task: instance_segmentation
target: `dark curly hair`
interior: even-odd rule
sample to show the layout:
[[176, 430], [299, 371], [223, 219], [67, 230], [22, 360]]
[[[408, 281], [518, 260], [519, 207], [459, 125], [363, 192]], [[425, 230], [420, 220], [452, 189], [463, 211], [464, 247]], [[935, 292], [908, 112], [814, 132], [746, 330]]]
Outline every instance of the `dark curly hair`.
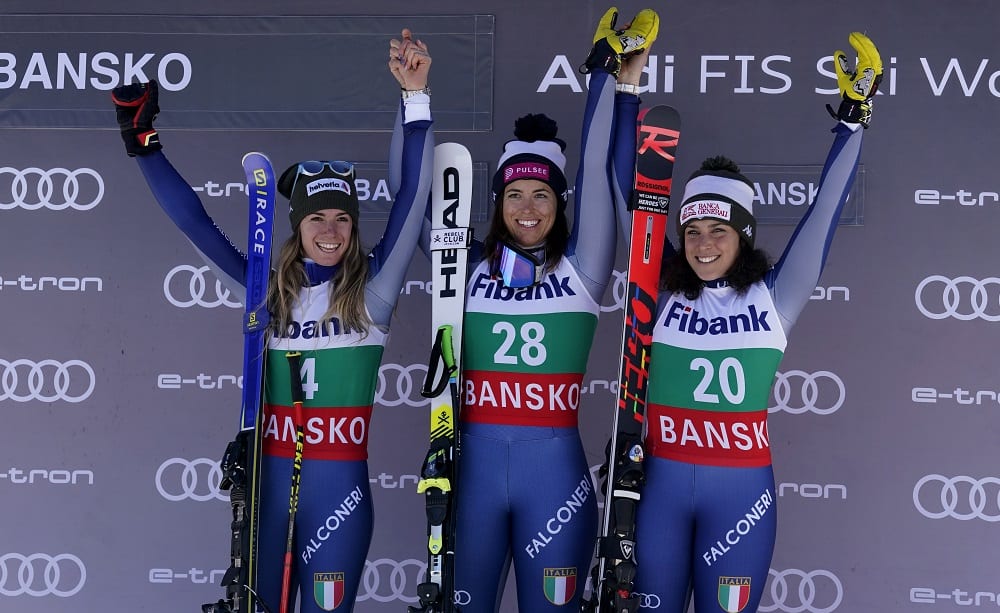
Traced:
[[[745, 294], [754, 283], [761, 281], [771, 267], [770, 256], [762, 249], [750, 249], [741, 239], [740, 248], [735, 261], [725, 276], [726, 282], [740, 294]], [[699, 278], [688, 262], [682, 244], [680, 250], [664, 261], [661, 272], [660, 289], [672, 293], [680, 292], [689, 300], [697, 299], [705, 285], [704, 281]]]

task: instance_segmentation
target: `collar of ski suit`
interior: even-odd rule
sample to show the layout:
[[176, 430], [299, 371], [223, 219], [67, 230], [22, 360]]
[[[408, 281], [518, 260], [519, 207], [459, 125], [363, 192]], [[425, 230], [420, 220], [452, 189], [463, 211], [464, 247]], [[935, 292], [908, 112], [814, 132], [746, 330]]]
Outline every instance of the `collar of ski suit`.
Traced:
[[308, 282], [310, 286], [316, 286], [330, 280], [339, 269], [340, 265], [328, 266], [319, 265], [314, 261], [305, 257], [303, 261]]

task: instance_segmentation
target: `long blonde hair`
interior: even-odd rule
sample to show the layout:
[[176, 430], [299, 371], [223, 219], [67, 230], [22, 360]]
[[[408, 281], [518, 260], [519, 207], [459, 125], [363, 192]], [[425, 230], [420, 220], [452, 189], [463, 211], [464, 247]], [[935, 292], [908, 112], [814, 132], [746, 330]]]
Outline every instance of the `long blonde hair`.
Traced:
[[[351, 239], [337, 272], [331, 280], [328, 307], [322, 318], [323, 326], [335, 315], [339, 317], [344, 330], [360, 331], [364, 337], [373, 323], [367, 311], [364, 294], [368, 272], [368, 260], [361, 248], [358, 226], [354, 224], [351, 230]], [[295, 228], [292, 234], [280, 247], [274, 281], [269, 287], [268, 300], [272, 333], [282, 336], [293, 323], [292, 311], [298, 299], [301, 288], [308, 284], [303, 259], [304, 255], [299, 230]]]

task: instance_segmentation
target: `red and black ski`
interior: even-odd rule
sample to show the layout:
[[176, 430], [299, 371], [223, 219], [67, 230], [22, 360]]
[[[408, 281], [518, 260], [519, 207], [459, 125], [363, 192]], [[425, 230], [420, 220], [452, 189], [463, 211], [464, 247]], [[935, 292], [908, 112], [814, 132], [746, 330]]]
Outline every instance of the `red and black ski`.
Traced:
[[593, 571], [591, 599], [583, 602], [582, 609], [604, 613], [636, 612], [640, 600], [632, 591], [636, 569], [635, 516], [644, 482], [644, 461], [643, 433], [651, 350], [662, 255], [665, 242], [675, 156], [680, 134], [680, 116], [671, 106], [654, 106], [640, 114], [633, 198], [629, 205], [632, 219], [629, 254], [618, 396], [609, 448], [609, 461], [602, 529], [596, 549], [597, 563]]

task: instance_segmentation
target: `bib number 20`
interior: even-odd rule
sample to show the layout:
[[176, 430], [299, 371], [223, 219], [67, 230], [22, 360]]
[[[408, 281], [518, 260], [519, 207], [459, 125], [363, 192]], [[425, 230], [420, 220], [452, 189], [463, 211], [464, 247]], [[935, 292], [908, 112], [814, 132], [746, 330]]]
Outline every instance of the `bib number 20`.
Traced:
[[728, 402], [735, 405], [743, 402], [746, 394], [746, 380], [744, 371], [741, 363], [738, 359], [731, 357], [724, 358], [719, 365], [717, 373], [714, 364], [706, 358], [700, 357], [692, 360], [690, 364], [690, 370], [702, 372], [701, 380], [694, 391], [694, 399], [699, 402], [718, 404], [720, 402], [718, 394], [709, 392], [710, 389], [720, 390]]

